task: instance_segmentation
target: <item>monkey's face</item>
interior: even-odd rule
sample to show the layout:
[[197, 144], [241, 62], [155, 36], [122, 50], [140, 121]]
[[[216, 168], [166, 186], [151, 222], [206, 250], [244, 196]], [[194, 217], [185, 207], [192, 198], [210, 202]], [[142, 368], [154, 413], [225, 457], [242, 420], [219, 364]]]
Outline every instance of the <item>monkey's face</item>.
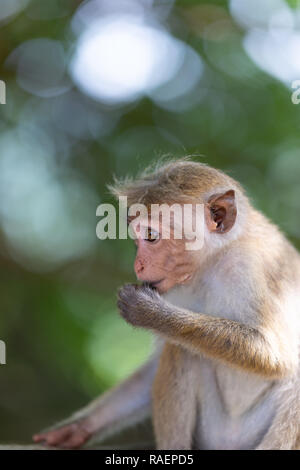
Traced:
[[[168, 225], [160, 218], [151, 218], [149, 215], [144, 217], [132, 217], [129, 222], [134, 233], [137, 252], [134, 267], [137, 278], [142, 281], [149, 283], [152, 287], [157, 289], [159, 293], [164, 293], [176, 285], [189, 283], [193, 278], [206, 256], [208, 246], [206, 241], [202, 248], [196, 251], [187, 248], [186, 230], [182, 231], [185, 235], [181, 238], [174, 237], [174, 232], [177, 223], [182, 229], [184, 222], [183, 211], [181, 217], [175, 224], [173, 217]], [[211, 197], [205, 207], [203, 222], [211, 236], [223, 237], [221, 236], [231, 230], [235, 222], [237, 212], [235, 202], [235, 194], [233, 189], [222, 194], [217, 194]]]
[[145, 236], [138, 236], [135, 241], [137, 248], [137, 252], [134, 267], [137, 278], [140, 280], [148, 283], [160, 293], [166, 292], [176, 285], [181, 284], [188, 283], [192, 278], [197, 269], [197, 258], [194, 253], [185, 249], [185, 240], [181, 239], [163, 239], [158, 231], [148, 226], [144, 232]]

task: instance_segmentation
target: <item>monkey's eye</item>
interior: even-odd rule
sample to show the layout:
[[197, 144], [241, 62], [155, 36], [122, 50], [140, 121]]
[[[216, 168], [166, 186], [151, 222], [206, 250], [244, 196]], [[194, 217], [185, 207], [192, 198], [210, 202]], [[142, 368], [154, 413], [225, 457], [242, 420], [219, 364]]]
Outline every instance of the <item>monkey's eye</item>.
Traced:
[[151, 228], [147, 228], [146, 231], [145, 236], [145, 240], [149, 242], [154, 242], [159, 239], [159, 233], [153, 229]]

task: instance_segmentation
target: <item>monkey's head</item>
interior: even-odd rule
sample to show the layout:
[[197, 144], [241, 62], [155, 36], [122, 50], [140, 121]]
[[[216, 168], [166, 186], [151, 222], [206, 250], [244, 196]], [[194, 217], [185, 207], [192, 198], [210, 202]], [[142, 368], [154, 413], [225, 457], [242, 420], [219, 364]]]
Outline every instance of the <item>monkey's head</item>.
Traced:
[[[160, 293], [164, 293], [177, 285], [190, 283], [207, 257], [212, 256], [226, 244], [231, 242], [241, 235], [244, 217], [239, 216], [237, 207], [243, 207], [243, 215], [248, 208], [247, 199], [240, 185], [227, 175], [220, 171], [200, 163], [186, 159], [169, 162], [153, 169], [147, 170], [135, 179], [127, 179], [123, 181], [116, 181], [114, 186], [109, 186], [115, 197], [126, 196], [129, 207], [134, 204], [142, 204], [148, 208], [147, 218], [129, 217], [129, 223], [139, 218], [138, 229], [135, 234], [135, 241], [137, 252], [134, 267], [137, 278], [142, 281], [148, 283]], [[170, 237], [162, 237], [162, 226], [160, 217], [155, 224], [150, 217], [153, 205], [167, 204], [170, 208], [174, 203], [182, 207], [186, 203], [195, 208], [198, 203], [204, 207], [203, 234], [204, 243], [200, 249], [196, 250], [187, 249], [187, 240], [185, 236], [180, 239], [174, 238], [174, 223], [170, 222]]]

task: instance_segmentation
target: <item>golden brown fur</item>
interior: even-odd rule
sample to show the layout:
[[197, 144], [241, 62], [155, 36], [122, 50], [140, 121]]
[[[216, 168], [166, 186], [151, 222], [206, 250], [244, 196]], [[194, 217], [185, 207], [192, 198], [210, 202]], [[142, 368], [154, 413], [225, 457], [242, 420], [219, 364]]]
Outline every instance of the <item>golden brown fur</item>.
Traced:
[[69, 425], [39, 436], [37, 440], [54, 441], [60, 447], [80, 442], [88, 429], [90, 434], [136, 419], [152, 406], [152, 416], [158, 449], [297, 449], [300, 445], [300, 380], [299, 357], [300, 322], [300, 257], [278, 228], [252, 206], [240, 185], [221, 171], [187, 159], [164, 163], [148, 170], [134, 179], [117, 180], [110, 190], [117, 196], [127, 196], [129, 205], [136, 203], [150, 204], [201, 203], [205, 205], [205, 219], [204, 248], [191, 254], [185, 251], [183, 240], [155, 240], [137, 239], [136, 273], [139, 280], [150, 283], [156, 290], [147, 286], [125, 285], [119, 292], [118, 307], [123, 318], [133, 326], [147, 329], [155, 333], [162, 343], [157, 353], [158, 360], [144, 368], [110, 394], [98, 400], [91, 406], [75, 417], [77, 429], [73, 432]]

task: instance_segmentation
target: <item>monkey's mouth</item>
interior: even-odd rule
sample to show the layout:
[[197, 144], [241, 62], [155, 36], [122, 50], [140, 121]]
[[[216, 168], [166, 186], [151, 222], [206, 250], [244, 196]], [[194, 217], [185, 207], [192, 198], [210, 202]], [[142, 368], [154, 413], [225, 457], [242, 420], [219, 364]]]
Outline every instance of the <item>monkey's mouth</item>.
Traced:
[[142, 283], [144, 284], [142, 285], [147, 286], [153, 289], [156, 289], [159, 284], [164, 280], [162, 279], [161, 279], [157, 281], [146, 281]]

